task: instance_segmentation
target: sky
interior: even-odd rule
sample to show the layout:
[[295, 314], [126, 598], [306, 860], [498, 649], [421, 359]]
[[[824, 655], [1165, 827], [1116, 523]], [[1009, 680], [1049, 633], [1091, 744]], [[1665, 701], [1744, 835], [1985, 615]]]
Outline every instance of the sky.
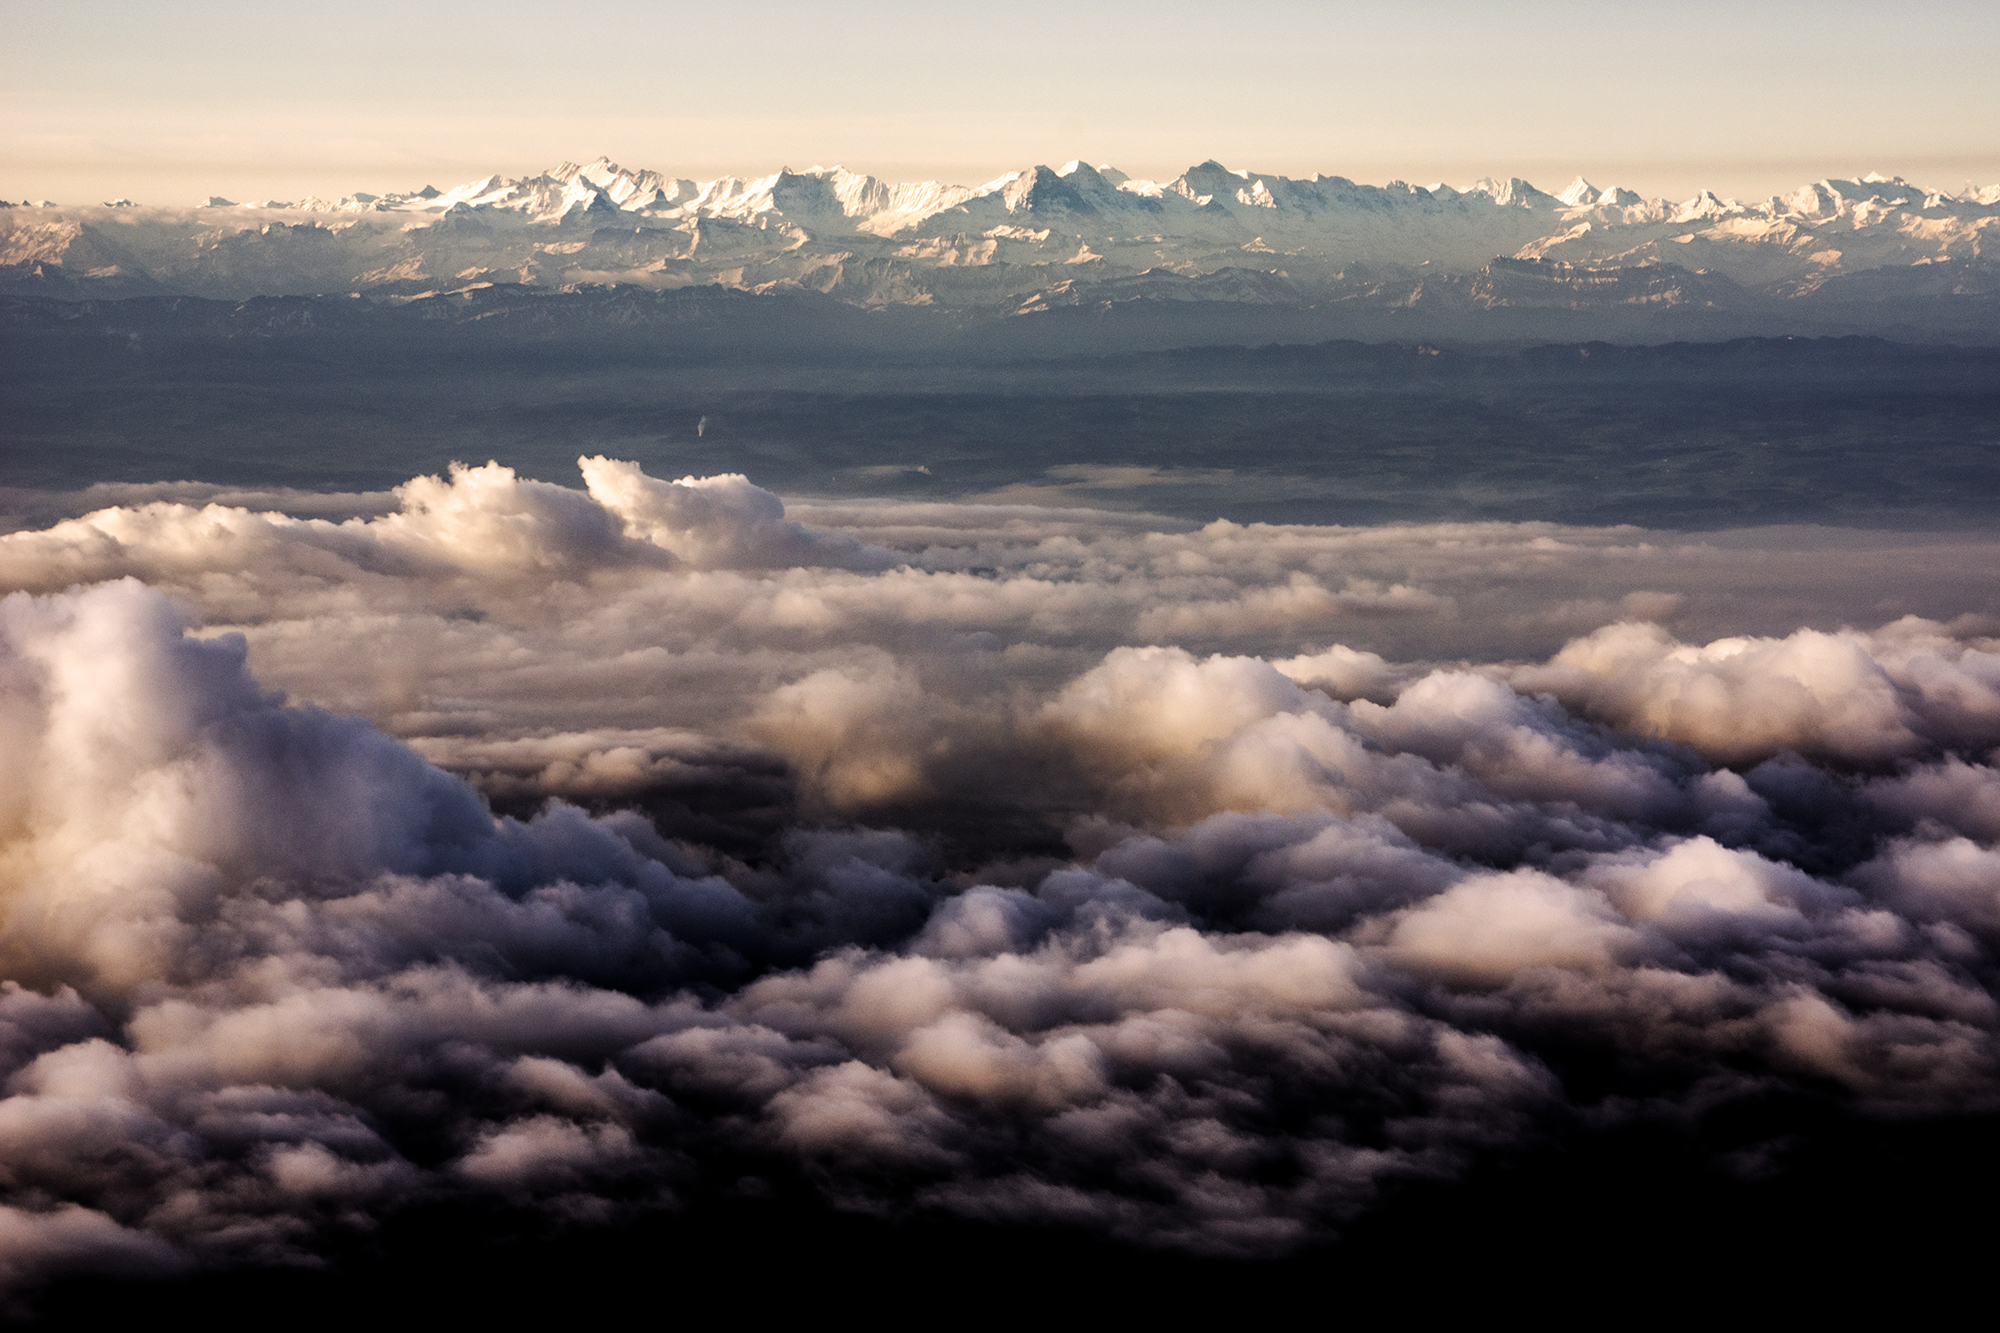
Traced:
[[1222, 8], [1166, 1], [967, 6], [881, 0], [833, 6], [770, 0], [754, 8], [606, 0], [286, 5], [200, 0], [169, 6], [125, 0], [3, 0], [7, 40], [0, 52], [0, 198], [177, 203], [209, 195], [291, 197], [450, 184], [494, 171], [520, 174], [598, 155], [697, 178], [837, 163], [890, 178], [976, 182], [1035, 162], [1108, 161], [1135, 175], [1166, 178], [1209, 156], [1241, 169], [1422, 183], [1520, 175], [1553, 190], [1575, 175], [1680, 198], [1703, 188], [1750, 199], [1825, 176], [1883, 171], [1942, 188], [2000, 180], [2000, 7], [1952, 0], [1902, 4], [1695, 3], [1663, 8], [1594, 3], [1317, 3], [1263, 0]]

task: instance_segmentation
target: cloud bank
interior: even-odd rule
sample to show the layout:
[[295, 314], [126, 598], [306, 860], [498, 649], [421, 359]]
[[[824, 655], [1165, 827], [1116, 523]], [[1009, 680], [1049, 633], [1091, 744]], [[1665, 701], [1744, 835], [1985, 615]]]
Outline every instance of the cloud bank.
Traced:
[[1328, 1236], [1395, 1181], [1441, 1179], [1574, 1126], [1686, 1120], [1778, 1086], [1871, 1116], [1949, 1118], [2000, 1106], [2000, 625], [1979, 615], [1903, 614], [1898, 591], [1935, 582], [1976, 613], [1995, 603], [1967, 543], [1841, 544], [1775, 533], [1766, 548], [1541, 525], [1188, 529], [1135, 516], [995, 506], [865, 505], [796, 511], [739, 476], [664, 482], [598, 457], [577, 492], [490, 465], [405, 484], [393, 510], [340, 521], [142, 497], [0, 543], [0, 828], [0, 1283], [21, 1289], [72, 1271], [167, 1275], [206, 1265], [297, 1263], [412, 1202], [485, 1197], [585, 1225], [676, 1207], [721, 1184], [800, 1179], [842, 1208], [1085, 1228], [1140, 1244], [1222, 1255], [1280, 1255]]

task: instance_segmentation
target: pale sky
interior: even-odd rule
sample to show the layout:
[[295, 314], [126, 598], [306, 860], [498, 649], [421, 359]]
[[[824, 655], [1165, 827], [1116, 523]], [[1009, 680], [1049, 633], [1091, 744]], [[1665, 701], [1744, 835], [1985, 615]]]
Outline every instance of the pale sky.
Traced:
[[1423, 183], [1518, 175], [1554, 191], [1575, 175], [1681, 198], [1701, 188], [1752, 199], [1824, 176], [1881, 171], [1943, 188], [2000, 181], [2000, 3], [1932, 0], [1899, 3], [1349, 3], [1241, 0], [1236, 5], [1023, 0], [1000, 3], [636, 3], [624, 0], [289, 3], [285, 0], [0, 0], [0, 197], [186, 203], [213, 193], [241, 199], [450, 185], [495, 171], [519, 175], [606, 152], [622, 163], [699, 177], [838, 163], [893, 179], [985, 180], [1011, 169], [1081, 157], [1164, 179], [1209, 156], [1235, 168]]

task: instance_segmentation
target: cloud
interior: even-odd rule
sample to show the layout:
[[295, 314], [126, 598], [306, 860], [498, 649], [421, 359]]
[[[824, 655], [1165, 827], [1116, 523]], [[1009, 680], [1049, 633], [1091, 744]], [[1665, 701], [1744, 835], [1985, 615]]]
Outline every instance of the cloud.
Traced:
[[0, 1204], [0, 1292], [18, 1290], [32, 1283], [75, 1272], [144, 1277], [168, 1276], [187, 1269], [186, 1261], [157, 1236], [123, 1227], [107, 1215], [71, 1204], [43, 1211], [31, 1211]]
[[606, 510], [623, 520], [628, 533], [672, 552], [696, 568], [784, 568], [794, 566], [834, 566], [881, 570], [899, 562], [891, 552], [866, 546], [846, 535], [818, 532], [786, 519], [783, 501], [737, 474], [664, 482], [645, 476], [636, 464], [598, 456], [579, 459], [589, 496]]
[[1587, 973], [1610, 969], [1634, 936], [1603, 897], [1528, 869], [1470, 878], [1401, 915], [1390, 928], [1384, 946], [1394, 961], [1420, 975], [1466, 984], [1502, 985], [1527, 968], [1554, 968]]
[[2000, 741], [2000, 640], [1956, 637], [1943, 625], [1910, 616], [1872, 633], [1801, 630], [1782, 638], [1732, 637], [1699, 646], [1681, 644], [1655, 625], [1611, 625], [1565, 647], [1549, 664], [1516, 674], [1522, 688], [1548, 690], [1577, 710], [1628, 731], [1680, 740], [1723, 762], [1753, 761], [1787, 751], [1853, 763], [1878, 762], [1942, 748], [1983, 748]]
[[[999, 506], [796, 507], [733, 477], [666, 483], [590, 458], [586, 493], [485, 466], [406, 484], [394, 512], [330, 519], [149, 500], [1, 539], [0, 747], [0, 1146], [0, 1281], [22, 1291], [62, 1274], [301, 1261], [416, 1200], [486, 1199], [584, 1224], [684, 1206], [744, 1175], [790, 1175], [848, 1208], [1090, 1228], [1138, 1244], [1247, 1256], [1283, 1253], [1331, 1233], [1399, 1179], [1444, 1180], [1563, 1125], [1704, 1114], [1751, 1089], [1792, 1088], [1876, 1116], [1949, 1118], [2000, 1104], [1998, 650], [1986, 620], [1900, 617], [1874, 630], [1800, 628], [1738, 603], [1738, 630], [1699, 641], [1723, 548], [1655, 548], [1631, 532], [1469, 525], [1416, 529], [1202, 528]], [[1613, 592], [1587, 624], [1566, 581], [1589, 569]], [[1334, 603], [1362, 587], [1426, 591], [1395, 606]]]

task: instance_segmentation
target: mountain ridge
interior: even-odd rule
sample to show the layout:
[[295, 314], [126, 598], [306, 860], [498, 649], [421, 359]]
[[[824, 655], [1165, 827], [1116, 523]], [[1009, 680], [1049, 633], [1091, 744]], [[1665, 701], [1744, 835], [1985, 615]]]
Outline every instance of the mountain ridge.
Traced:
[[1881, 174], [1818, 181], [1750, 204], [1704, 192], [1677, 202], [1578, 178], [1554, 195], [1517, 176], [1465, 186], [1364, 185], [1340, 176], [1283, 177], [1202, 161], [1168, 182], [1137, 179], [1107, 164], [1032, 165], [974, 186], [889, 181], [831, 166], [701, 181], [597, 158], [526, 177], [488, 176], [447, 189], [240, 204], [214, 196], [194, 207], [14, 205], [0, 209], [0, 291], [67, 299], [176, 294], [216, 299], [357, 293], [394, 301], [503, 283], [542, 289], [723, 287], [752, 293], [813, 292], [864, 308], [926, 306], [1008, 318], [1068, 305], [1200, 299], [1304, 308], [1368, 299], [1389, 308], [1448, 297], [1475, 307], [1529, 303], [1555, 308], [1692, 307], [1748, 311], [1867, 288], [1889, 318], [1901, 296], [1991, 304], [2000, 290], [2000, 185], [1949, 193]]

